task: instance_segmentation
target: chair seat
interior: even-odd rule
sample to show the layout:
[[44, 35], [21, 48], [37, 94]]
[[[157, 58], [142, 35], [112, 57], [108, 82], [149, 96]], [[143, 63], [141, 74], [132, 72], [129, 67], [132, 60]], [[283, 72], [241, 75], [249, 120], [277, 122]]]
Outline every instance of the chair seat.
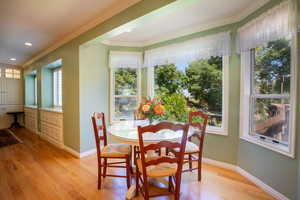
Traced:
[[[175, 163], [170, 163], [164, 162], [166, 163], [161, 163], [157, 165], [152, 165], [147, 167], [146, 169], [147, 175], [148, 177], [157, 178], [161, 177], [172, 176], [176, 174], [177, 170], [177, 164]], [[137, 166], [140, 173], [143, 174], [142, 162], [141, 159], [138, 159], [137, 162]], [[150, 158], [146, 158], [146, 162], [152, 160], [154, 160], [159, 158], [161, 157], [152, 157]]]
[[[186, 143], [185, 153], [198, 153], [199, 151], [199, 146], [189, 141]], [[177, 148], [174, 150], [177, 152], [180, 150]]]
[[101, 156], [104, 157], [124, 157], [130, 154], [131, 150], [131, 149], [130, 145], [124, 144], [109, 144], [107, 145], [101, 149]]

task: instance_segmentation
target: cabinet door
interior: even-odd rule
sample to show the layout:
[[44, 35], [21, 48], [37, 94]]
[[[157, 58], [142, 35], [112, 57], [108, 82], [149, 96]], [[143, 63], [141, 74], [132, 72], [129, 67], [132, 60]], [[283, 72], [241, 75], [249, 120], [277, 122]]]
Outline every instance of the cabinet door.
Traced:
[[2, 77], [0, 77], [0, 105], [6, 104], [7, 89], [6, 85], [7, 87], [7, 83], [6, 78]]

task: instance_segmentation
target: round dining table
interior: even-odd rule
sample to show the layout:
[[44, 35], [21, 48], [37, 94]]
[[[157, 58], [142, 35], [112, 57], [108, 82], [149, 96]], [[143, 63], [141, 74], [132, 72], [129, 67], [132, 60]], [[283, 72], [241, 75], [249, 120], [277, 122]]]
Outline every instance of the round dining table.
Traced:
[[[127, 121], [122, 121], [116, 122], [111, 125], [108, 130], [108, 132], [112, 137], [114, 139], [121, 143], [128, 144], [134, 146], [139, 146], [138, 131], [138, 126], [144, 126], [149, 125], [149, 124], [148, 120], [131, 120]], [[150, 133], [144, 133], [143, 136], [143, 141], [145, 145], [147, 145], [157, 143], [161, 141], [176, 141], [180, 142], [182, 137], [183, 131], [162, 130], [154, 134], [149, 132]], [[189, 128], [188, 136], [192, 135], [195, 131], [199, 131], [197, 129], [191, 126]]]

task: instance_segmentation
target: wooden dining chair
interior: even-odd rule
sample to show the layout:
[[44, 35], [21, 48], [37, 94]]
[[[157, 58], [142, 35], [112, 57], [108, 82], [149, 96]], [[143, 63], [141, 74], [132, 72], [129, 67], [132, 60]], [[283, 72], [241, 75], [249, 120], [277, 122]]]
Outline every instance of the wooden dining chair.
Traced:
[[[198, 181], [201, 181], [202, 158], [204, 141], [207, 123], [208, 121], [208, 115], [200, 111], [196, 111], [198, 112], [190, 112], [189, 115], [189, 125], [199, 130], [200, 131], [195, 131], [193, 134], [188, 137], [188, 141], [186, 145], [185, 153], [183, 153], [189, 157], [186, 159], [184, 159], [184, 163], [189, 163], [189, 168], [182, 171], [184, 172], [196, 170], [198, 170]], [[192, 138], [197, 138], [199, 141], [199, 146], [192, 142]], [[192, 163], [197, 161], [198, 165], [198, 166], [194, 168], [193, 169]]]
[[[137, 159], [136, 182], [136, 190], [137, 194], [140, 192], [146, 200], [147, 200], [151, 197], [170, 195], [172, 194], [175, 196], [175, 200], [179, 200], [181, 179], [183, 161], [184, 155], [184, 151], [186, 144], [187, 140], [188, 128], [189, 128], [188, 124], [174, 124], [170, 122], [162, 122], [155, 125], [151, 125], [143, 127], [139, 126], [138, 129], [139, 143], [141, 154], [141, 159]], [[145, 145], [143, 138], [143, 134], [148, 133], [156, 133], [162, 130], [167, 130], [171, 131], [182, 131], [183, 133], [181, 141], [175, 142], [165, 141], [161, 141], [155, 144]], [[168, 177], [169, 181], [168, 186], [168, 192], [161, 194], [149, 194], [149, 187], [148, 178], [160, 178], [162, 177]], [[162, 148], [168, 148], [171, 153], [172, 151], [173, 156], [162, 155], [160, 156], [147, 156], [147, 152], [157, 150]], [[175, 149], [179, 149], [179, 151], [175, 151]]]
[[[92, 117], [92, 121], [94, 132], [97, 150], [98, 166], [98, 189], [101, 189], [101, 179], [107, 176], [112, 177], [121, 177], [127, 179], [127, 187], [130, 188], [130, 173], [132, 169], [131, 166], [131, 146], [124, 144], [107, 144], [107, 131], [105, 121], [105, 117], [104, 113], [94, 113]], [[126, 176], [110, 174], [107, 174], [107, 168], [126, 168]], [[115, 162], [108, 163], [108, 159], [118, 160]], [[101, 141], [103, 141], [103, 147], [99, 146]], [[103, 172], [101, 171], [103, 167]], [[100, 134], [102, 131], [102, 135]]]

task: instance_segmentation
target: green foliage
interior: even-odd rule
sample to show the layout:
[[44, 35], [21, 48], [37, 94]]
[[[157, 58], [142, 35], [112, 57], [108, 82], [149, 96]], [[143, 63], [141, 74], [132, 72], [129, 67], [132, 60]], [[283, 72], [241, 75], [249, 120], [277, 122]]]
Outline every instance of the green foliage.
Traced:
[[[186, 74], [188, 78], [187, 84], [189, 93], [191, 94], [193, 98], [199, 102], [198, 107], [209, 111], [221, 113], [222, 109], [222, 63], [221, 65], [213, 63], [211, 60], [204, 59], [202, 60], [190, 63], [189, 67], [186, 70]], [[216, 61], [219, 62], [219, 60]]]
[[155, 69], [155, 78], [157, 86], [156, 87], [156, 92], [168, 94], [172, 94], [178, 92], [182, 92], [185, 86], [185, 78], [186, 78], [184, 73], [180, 71], [178, 71], [175, 65], [171, 64], [172, 65], [167, 65], [157, 66]]
[[118, 95], [135, 95], [137, 92], [137, 74], [135, 69], [117, 69], [115, 72], [115, 94]]
[[165, 94], [160, 96], [160, 100], [161, 100], [165, 108], [165, 113], [163, 117], [161, 118], [164, 120], [171, 120], [185, 122], [187, 121], [187, 116], [188, 112], [187, 101], [183, 94], [178, 93], [174, 93], [172, 94]]

